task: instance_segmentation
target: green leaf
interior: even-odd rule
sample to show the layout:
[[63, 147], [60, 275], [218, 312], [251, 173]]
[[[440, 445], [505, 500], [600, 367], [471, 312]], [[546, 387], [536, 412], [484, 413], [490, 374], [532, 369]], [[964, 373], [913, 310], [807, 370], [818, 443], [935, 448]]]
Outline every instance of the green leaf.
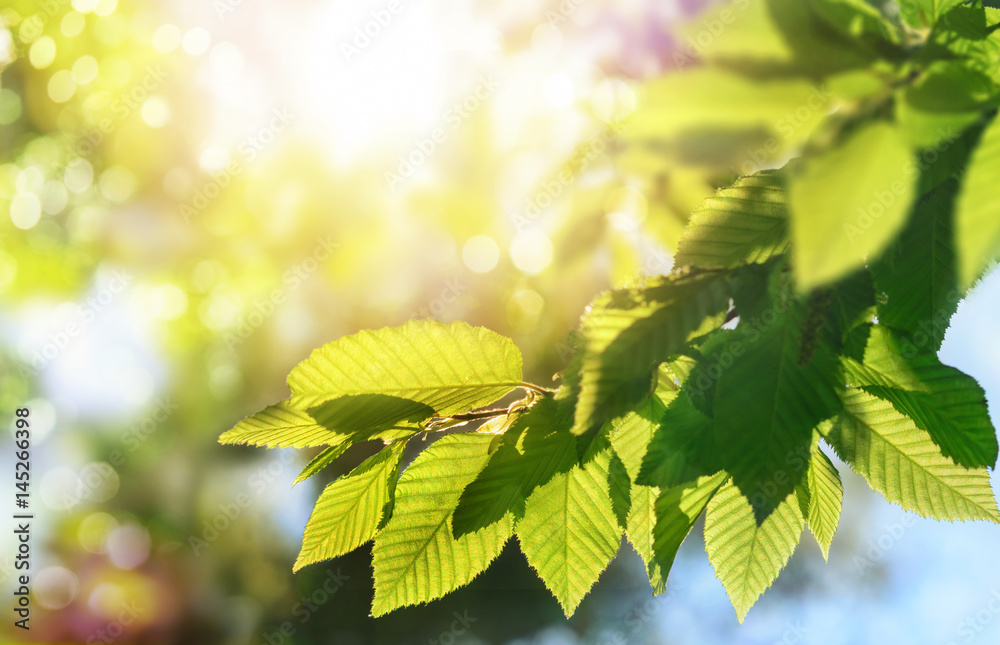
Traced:
[[653, 564], [665, 583], [679, 548], [712, 497], [727, 478], [726, 473], [720, 472], [709, 476], [703, 477], [683, 485], [660, 490], [655, 502], [655, 513], [656, 521], [653, 530]]
[[[860, 368], [851, 368], [852, 381], [870, 393], [890, 402], [900, 413], [911, 418], [918, 427], [928, 432], [943, 454], [958, 464], [971, 468], [995, 465], [998, 455], [996, 432], [990, 419], [985, 393], [975, 379], [950, 366], [943, 365], [932, 351], [921, 351], [912, 343], [880, 325], [872, 328], [866, 349], [865, 364]], [[902, 382], [895, 382], [899, 375], [903, 376]]]
[[650, 441], [636, 481], [641, 484], [658, 486], [665, 489], [678, 486], [703, 476], [713, 474], [720, 469], [713, 433], [714, 421], [702, 413], [691, 403], [685, 389], [670, 404], [658, 417], [648, 422], [655, 430]]
[[[774, 321], [769, 327], [765, 325], [756, 342], [747, 342], [743, 353], [731, 360], [731, 366], [722, 370], [716, 386], [714, 435], [721, 467], [730, 473], [735, 484], [751, 503], [760, 522], [792, 492], [805, 473], [813, 430], [818, 423], [833, 415], [837, 407], [837, 360], [821, 345], [816, 348], [807, 364], [801, 364], [803, 328], [807, 321], [801, 302], [773, 300], [771, 316], [762, 313], [760, 324], [767, 320]], [[740, 322], [752, 326], [751, 320]]]
[[[486, 405], [504, 396], [522, 382], [522, 359], [519, 351], [512, 341], [484, 328], [473, 327], [464, 322], [442, 323], [432, 320], [413, 320], [401, 326], [357, 333], [326, 344], [315, 351], [289, 374], [288, 383], [293, 395], [292, 401], [300, 408], [316, 406], [340, 397], [356, 395], [376, 395], [400, 398], [422, 404], [432, 410], [430, 415], [447, 416]], [[366, 406], [373, 414], [382, 406]]]
[[656, 395], [666, 402], [672, 399], [680, 388], [686, 381], [697, 362], [691, 356], [680, 355], [669, 362], [661, 364], [657, 377]]
[[710, 268], [729, 268], [748, 263], [761, 263], [788, 251], [787, 225], [788, 221], [785, 193], [785, 182], [781, 173], [763, 172], [752, 176], [738, 179], [732, 186], [720, 190], [694, 211], [681, 237], [674, 263], [679, 266], [689, 265]]
[[937, 61], [928, 66], [913, 83], [898, 91], [895, 103], [896, 119], [912, 145], [918, 148], [934, 148], [938, 150], [950, 147], [961, 132], [978, 120], [981, 112], [987, 105], [996, 92], [993, 80], [984, 73], [970, 67], [967, 60], [955, 61]]
[[656, 559], [654, 551], [654, 528], [656, 524], [656, 501], [660, 491], [655, 487], [635, 485], [631, 489], [631, 504], [626, 523], [626, 530], [627, 538], [641, 558], [646, 566], [647, 572], [654, 594], [659, 594], [665, 592], [667, 576], [669, 569], [664, 569]]
[[912, 26], [920, 28], [933, 26], [939, 18], [953, 8], [961, 4], [964, 0], [907, 0], [899, 3], [900, 17]]
[[840, 71], [870, 68], [875, 60], [893, 53], [889, 43], [897, 39], [896, 29], [879, 21], [869, 12], [862, 13], [857, 10], [860, 3], [855, 0], [766, 0], [775, 22], [781, 30], [782, 36], [794, 53], [792, 69], [807, 77], [820, 78]]
[[585, 464], [593, 458], [605, 450], [610, 447], [610, 435], [613, 430], [613, 425], [610, 421], [600, 426], [595, 426], [585, 434], [576, 436], [577, 450], [577, 455], [580, 465]]
[[349, 438], [345, 435], [336, 433], [321, 424], [310, 414], [291, 405], [289, 401], [284, 401], [275, 405], [270, 406], [243, 420], [219, 438], [220, 444], [242, 444], [275, 448], [285, 448], [289, 447], [302, 448], [350, 443]]
[[872, 488], [882, 494], [886, 499], [922, 516], [946, 520], [987, 520], [1000, 523], [1000, 518], [990, 485], [988, 472], [984, 468], [968, 469], [955, 464], [943, 455], [928, 433], [917, 427], [913, 421], [896, 410], [891, 403], [858, 389], [850, 389], [843, 395], [844, 408], [827, 434], [827, 438], [839, 456], [868, 481]]
[[338, 557], [351, 551], [373, 538], [383, 519], [386, 507], [392, 503], [395, 480], [405, 443], [400, 441], [385, 448], [362, 463], [350, 473], [328, 485], [319, 498], [306, 526], [301, 550], [292, 569], [296, 571], [309, 564]]
[[[790, 272], [785, 272], [789, 260], [787, 256], [782, 256], [762, 265], [752, 264], [735, 273], [732, 283], [732, 298], [735, 312], [739, 315], [738, 323], [753, 316], [759, 316], [770, 306], [770, 300], [777, 294], [784, 296], [790, 292]], [[713, 331], [699, 339], [697, 349], [701, 356], [692, 354], [699, 358], [709, 356], [718, 351], [718, 347], [712, 347], [715, 342], [729, 344], [735, 334], [733, 329], [721, 328]], [[692, 371], [690, 381], [696, 378], [695, 374], [701, 366], [700, 362]], [[724, 341], [717, 337], [725, 335], [731, 336]]]
[[955, 215], [955, 236], [958, 255], [958, 269], [960, 286], [964, 289], [971, 287], [984, 271], [1000, 254], [1000, 119], [995, 118], [983, 134], [978, 146], [972, 154], [957, 200]]
[[987, 404], [983, 391], [973, 378], [947, 366], [941, 366], [942, 378], [933, 383], [931, 394], [876, 387], [865, 388], [868, 392], [892, 403], [899, 412], [911, 418], [918, 427], [927, 431], [944, 456], [948, 457], [958, 464], [970, 468], [995, 466], [998, 455], [996, 432], [989, 418]]
[[886, 300], [877, 308], [880, 323], [908, 332], [916, 340], [923, 340], [932, 349], [937, 350], [942, 342], [950, 319], [956, 310], [961, 294], [958, 288], [956, 257], [953, 245], [953, 206], [958, 186], [958, 181], [948, 180], [921, 199], [916, 205], [907, 227], [881, 260], [872, 267], [872, 273], [877, 289], [885, 294]]
[[907, 86], [906, 95], [907, 101], [915, 107], [926, 112], [951, 113], [969, 112], [976, 113], [987, 107], [996, 92], [989, 78], [963, 61], [935, 61], [922, 70], [920, 77]]
[[628, 412], [649, 392], [654, 372], [658, 365], [680, 351], [688, 340], [719, 324], [729, 306], [729, 289], [726, 277], [709, 274], [683, 278], [664, 278], [652, 281], [651, 287], [612, 291], [601, 295], [590, 306], [582, 322], [583, 338], [579, 399], [576, 406], [573, 432], [580, 434]]
[[609, 493], [612, 504], [612, 509], [619, 526], [624, 530], [627, 526], [627, 519], [631, 506], [631, 482], [624, 465], [617, 455], [612, 454], [608, 470], [608, 482]]
[[843, 142], [819, 155], [805, 159], [800, 172], [791, 177], [789, 191], [794, 266], [798, 287], [803, 291], [831, 282], [863, 265], [867, 259], [873, 260], [894, 238], [905, 223], [914, 194], [914, 165], [909, 147], [898, 130], [887, 122], [873, 122], [854, 131]]
[[[686, 378], [681, 394], [699, 411], [707, 417], [712, 417], [716, 384], [722, 368], [721, 362], [726, 362], [727, 367], [734, 348], [742, 348], [744, 342], [734, 330], [722, 328], [712, 331], [698, 339], [700, 341], [698, 348], [689, 350], [697, 359]], [[738, 311], [740, 308], [740, 290], [735, 290], [733, 296]]]
[[794, 493], [783, 499], [763, 523], [758, 525], [752, 508], [735, 484], [728, 482], [714, 496], [708, 506], [705, 525], [705, 544], [709, 560], [727, 592], [741, 623], [759, 597], [773, 582], [791, 557], [801, 537], [805, 522]]
[[849, 338], [852, 331], [861, 326], [872, 321], [875, 315], [877, 298], [871, 275], [867, 270], [862, 269], [836, 283], [832, 288], [832, 294], [830, 314], [836, 328], [836, 347], [842, 348], [846, 338]]
[[524, 517], [517, 523], [516, 532], [527, 560], [559, 602], [567, 617], [572, 614], [616, 553], [622, 533], [616, 521], [607, 487], [608, 470], [611, 451], [607, 450], [584, 466], [574, 466], [569, 472], [558, 474], [550, 481], [533, 492], [526, 502]]
[[[630, 489], [631, 504], [626, 521], [626, 536], [646, 565], [651, 586], [656, 594], [663, 593], [673, 557], [690, 528], [682, 528], [688, 520], [693, 523], [712, 491], [722, 482], [719, 478], [711, 489], [704, 492], [703, 504], [698, 509], [699, 491], [684, 489], [693, 485], [691, 481], [685, 481], [683, 486], [668, 490], [661, 505], [663, 521], [660, 525], [660, 558], [655, 553], [654, 529], [657, 525], [657, 500], [661, 495], [661, 488], [653, 486], [632, 485]], [[636, 410], [619, 420], [611, 437], [612, 445], [632, 481], [639, 477], [648, 444], [661, 424], [666, 409], [663, 401], [658, 395], [644, 400]], [[671, 389], [668, 400], [673, 400], [679, 395]], [[682, 366], [688, 361], [681, 361]]]
[[1000, 16], [994, 8], [987, 9], [984, 5], [992, 3], [967, 2], [954, 7], [940, 16], [938, 21], [922, 48], [923, 57], [934, 59], [963, 59], [967, 65], [990, 75], [995, 82], [1000, 82], [1000, 68], [995, 64], [1000, 54], [1000, 40], [996, 36], [995, 26]]
[[[918, 194], [924, 196], [948, 181], [961, 181], [961, 177], [968, 165], [972, 154], [978, 146], [984, 131], [991, 121], [982, 114], [979, 121], [973, 126], [960, 133], [949, 133], [949, 141], [947, 146], [938, 146], [933, 151], [927, 150], [918, 152], [920, 174], [918, 184]], [[954, 249], [954, 238], [951, 245]]]
[[808, 5], [819, 15], [823, 17], [826, 21], [851, 38], [857, 38], [863, 35], [880, 35], [883, 39], [894, 35], [891, 23], [887, 22], [879, 11], [865, 0], [807, 0]]
[[[670, 140], [687, 133], [716, 129], [732, 135], [737, 130], [761, 131], [776, 137], [784, 131], [779, 129], [797, 109], [809, 104], [818, 94], [816, 87], [807, 81], [797, 79], [757, 80], [716, 67], [703, 66], [657, 78], [646, 85], [646, 105], [630, 118], [626, 134], [632, 140]], [[805, 119], [796, 122], [797, 128], [790, 128], [795, 140], [805, 137], [824, 117], [824, 110], [809, 110]]]
[[503, 436], [498, 447], [481, 473], [463, 492], [453, 519], [453, 530], [456, 537], [481, 529], [499, 521], [512, 511], [517, 515], [521, 515], [523, 503], [535, 488], [547, 482], [558, 473], [565, 472], [577, 463], [576, 444], [578, 439], [568, 431], [573, 420], [558, 402], [546, 396], [523, 413]]
[[[625, 524], [627, 538], [645, 563], [651, 586], [656, 595], [664, 592], [669, 568], [664, 570], [654, 556], [654, 537], [653, 530], [656, 523], [656, 500], [660, 492], [658, 488], [633, 484], [629, 490], [630, 504]], [[636, 481], [647, 447], [664, 409], [663, 399], [658, 395], [644, 400], [637, 409], [617, 422], [610, 438], [616, 458], [620, 460], [629, 478]], [[660, 366], [661, 378], [669, 378], [666, 366]], [[664, 393], [671, 399], [676, 396], [676, 391], [670, 390]]]
[[[682, 64], [693, 62], [691, 56], [714, 62], [719, 66], [762, 78], [789, 76], [808, 78], [824, 78], [839, 71], [867, 67], [874, 56], [869, 44], [853, 34], [839, 33], [833, 23], [816, 8], [819, 3], [800, 0], [763, 0], [759, 2], [744, 2], [721, 4], [699, 17], [685, 30], [682, 51], [674, 55], [675, 62]], [[806, 123], [788, 116], [805, 107], [819, 112], [812, 103], [800, 103], [773, 119], [782, 134], [806, 138], [811, 120]], [[869, 34], [868, 41], [883, 40], [884, 36]], [[706, 43], [706, 35], [712, 35], [711, 40]], [[824, 4], [837, 4], [825, 0]]]
[[[435, 415], [434, 409], [423, 403], [399, 397], [377, 394], [363, 394], [342, 396], [309, 408], [308, 412], [323, 426], [334, 432], [347, 437], [354, 443], [372, 439], [392, 440], [397, 438], [410, 436], [420, 429], [423, 422]], [[293, 396], [292, 401], [303, 401]]]
[[839, 523], [843, 502], [843, 486], [839, 473], [833, 463], [820, 449], [818, 445], [814, 445], [806, 477], [800, 490], [800, 503], [802, 514], [807, 518], [809, 529], [816, 539], [825, 559], [828, 559], [830, 547]]
[[646, 399], [634, 410], [614, 423], [615, 428], [610, 439], [616, 454], [621, 460], [631, 480], [638, 481], [640, 470], [651, 439], [666, 409], [662, 400], [657, 395]]
[[[795, 52], [790, 48], [772, 17], [772, 13], [768, 2], [745, 2], [735, 7], [729, 4], [707, 7], [690, 22], [680, 28], [681, 52], [675, 54], [673, 59], [679, 63], [691, 63], [696, 56], [700, 60], [720, 63], [751, 60], [775, 66], [795, 62]], [[705, 42], [705, 26], [723, 23], [724, 28], [716, 28], [717, 35], [707, 48], [698, 42], [699, 37]]]
[[293, 482], [293, 486], [313, 476], [335, 460], [350, 447], [351, 443], [344, 443], [337, 446], [331, 446], [323, 450], [308, 463]]
[[392, 517], [376, 538], [373, 550], [373, 562], [375, 585], [372, 614], [377, 617], [403, 606], [416, 604], [436, 599], [469, 582], [485, 569], [499, 555], [512, 532], [512, 520], [509, 515], [493, 525], [457, 539], [452, 536], [451, 516], [463, 490], [485, 466], [489, 457], [490, 435], [467, 433], [445, 436], [419, 454], [398, 480], [396, 502]]
[[862, 362], [845, 356], [841, 360], [850, 384], [856, 386], [879, 386], [904, 390], [930, 392], [931, 388], [925, 379], [939, 362], [936, 357], [926, 353], [921, 353], [916, 346], [901, 338], [885, 326], [868, 324], [861, 331], [865, 331], [865, 344]]

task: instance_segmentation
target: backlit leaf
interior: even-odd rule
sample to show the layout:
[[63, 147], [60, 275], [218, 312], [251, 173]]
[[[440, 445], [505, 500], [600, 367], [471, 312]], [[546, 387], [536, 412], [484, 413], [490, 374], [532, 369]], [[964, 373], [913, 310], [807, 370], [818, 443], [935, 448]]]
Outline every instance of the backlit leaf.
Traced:
[[401, 441], [387, 447], [361, 464], [350, 473], [327, 486], [316, 503], [305, 529], [302, 547], [293, 567], [296, 571], [309, 564], [334, 558], [346, 554], [373, 538], [384, 516], [384, 510], [392, 501], [396, 475], [405, 442]]
[[780, 173], [766, 172], [738, 179], [732, 186], [720, 190], [694, 211], [682, 235], [675, 260], [678, 265], [690, 265], [699, 267], [726, 268], [750, 262], [762, 263], [788, 250], [788, 216], [786, 202], [785, 181]]
[[396, 488], [396, 501], [392, 517], [376, 538], [373, 553], [375, 589], [372, 611], [374, 616], [380, 616], [402, 606], [411, 605], [436, 599], [469, 582], [486, 568], [500, 553], [511, 534], [513, 521], [509, 515], [488, 527], [457, 539], [452, 536], [451, 516], [463, 490], [486, 465], [491, 437], [482, 434], [466, 433], [446, 436], [421, 453], [401, 476]]
[[283, 448], [292, 447], [301, 448], [349, 443], [349, 438], [345, 435], [336, 433], [321, 424], [307, 412], [292, 406], [287, 400], [269, 407], [245, 419], [219, 438], [220, 444], [244, 444], [274, 448]]
[[796, 495], [792, 493], [782, 500], [762, 524], [758, 524], [752, 508], [738, 488], [728, 481], [714, 496], [709, 503], [705, 523], [705, 544], [709, 560], [725, 588], [741, 623], [760, 596], [773, 582], [791, 557], [800, 539], [805, 523]]
[[[355, 395], [377, 395], [395, 397], [422, 404], [431, 410], [431, 415], [446, 416], [489, 404], [507, 394], [521, 382], [521, 354], [512, 341], [484, 328], [473, 327], [464, 322], [442, 323], [432, 320], [413, 320], [401, 326], [372, 331], [364, 331], [330, 342], [316, 350], [289, 373], [288, 382], [296, 407], [316, 406], [340, 397]], [[381, 406], [373, 405], [370, 409], [377, 410]]]
[[456, 537], [484, 528], [500, 520], [510, 512], [521, 515], [524, 501], [536, 487], [546, 483], [556, 474], [569, 470], [577, 461], [577, 438], [569, 432], [572, 421], [559, 403], [549, 398], [544, 398], [520, 416], [502, 438], [498, 447], [481, 473], [463, 492], [454, 515], [453, 528]]
[[1000, 119], [995, 118], [983, 133], [978, 147], [973, 153], [958, 196], [955, 213], [955, 237], [958, 254], [958, 265], [959, 281], [962, 288], [967, 289], [980, 277], [985, 269], [1000, 256]]
[[679, 351], [690, 338], [718, 325], [729, 306], [729, 289], [725, 279], [710, 274], [683, 279], [658, 279], [648, 287], [607, 292], [592, 303], [582, 322], [583, 339], [579, 399], [576, 406], [574, 432], [579, 434], [627, 412], [649, 391], [655, 368]]
[[818, 446], [814, 444], [806, 477], [800, 490], [800, 503], [802, 514], [806, 517], [810, 531], [816, 539], [826, 560], [829, 556], [829, 550], [839, 523], [843, 502], [843, 486], [839, 473], [834, 465]]
[[874, 122], [858, 129], [836, 146], [817, 156], [806, 159], [801, 171], [792, 176], [789, 187], [793, 257], [797, 284], [803, 291], [831, 282], [863, 265], [867, 258], [874, 261], [904, 226], [914, 194], [915, 170], [910, 148], [898, 130], [888, 123]]
[[351, 445], [347, 443], [341, 445], [328, 447], [315, 456], [299, 474], [293, 484], [293, 486], [313, 476], [335, 460]]
[[913, 420], [898, 412], [890, 403], [858, 389], [850, 389], [844, 395], [844, 409], [826, 436], [839, 456], [868, 481], [872, 488], [882, 494], [886, 499], [922, 516], [946, 520], [987, 520], [1000, 523], [1000, 517], [990, 484], [988, 472], [983, 468], [967, 469], [944, 457], [927, 432], [917, 427]]
[[665, 584], [667, 576], [681, 545], [708, 504], [712, 497], [727, 478], [725, 473], [721, 472], [710, 476], [703, 477], [679, 486], [659, 490], [655, 503], [655, 512], [656, 522], [653, 528], [653, 558], [650, 568], [655, 568]]
[[524, 516], [517, 524], [516, 532], [527, 560], [559, 602], [566, 616], [571, 615], [615, 555], [622, 533], [614, 515], [607, 487], [608, 467], [612, 451], [607, 451], [584, 466], [574, 466], [570, 471], [556, 475], [552, 480], [535, 490], [527, 500]]

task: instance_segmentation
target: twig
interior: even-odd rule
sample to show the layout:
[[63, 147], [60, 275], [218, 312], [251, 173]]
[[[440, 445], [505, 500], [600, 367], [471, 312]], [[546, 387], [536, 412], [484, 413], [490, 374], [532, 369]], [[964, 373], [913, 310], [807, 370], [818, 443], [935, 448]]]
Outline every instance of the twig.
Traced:
[[526, 382], [522, 382], [519, 386], [527, 390], [533, 391], [539, 394], [551, 394], [556, 392], [556, 389], [546, 388], [541, 386]]
[[484, 410], [459, 414], [451, 415], [441, 418], [442, 420], [446, 419], [460, 421], [466, 421], [496, 417], [509, 413], [509, 408], [493, 408], [495, 409]]

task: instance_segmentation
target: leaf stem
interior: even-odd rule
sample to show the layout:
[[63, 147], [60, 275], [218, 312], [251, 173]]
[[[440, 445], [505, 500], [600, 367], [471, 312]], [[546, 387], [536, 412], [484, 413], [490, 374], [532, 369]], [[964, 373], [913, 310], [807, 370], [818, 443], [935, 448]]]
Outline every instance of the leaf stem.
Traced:
[[491, 409], [452, 415], [442, 418], [447, 419], [461, 421], [465, 421], [489, 418], [495, 417], [507, 414], [510, 410], [507, 408], [496, 408]]
[[552, 394], [556, 392], [556, 390], [551, 388], [546, 388], [541, 386], [526, 382], [522, 382], [519, 387], [541, 394]]

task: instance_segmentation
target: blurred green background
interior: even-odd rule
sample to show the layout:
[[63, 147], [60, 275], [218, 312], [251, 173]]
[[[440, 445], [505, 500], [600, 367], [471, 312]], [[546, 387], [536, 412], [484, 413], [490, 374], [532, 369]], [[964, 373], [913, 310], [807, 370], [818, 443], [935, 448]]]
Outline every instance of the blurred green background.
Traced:
[[[218, 446], [216, 437], [236, 421], [285, 395], [284, 375], [314, 347], [357, 330], [393, 325], [414, 317], [470, 321], [514, 338], [525, 356], [527, 379], [544, 384], [565, 365], [568, 333], [595, 292], [639, 275], [666, 272], [685, 215], [736, 169], [750, 147], [681, 162], [626, 148], [621, 125], [648, 101], [645, 82], [678, 67], [676, 26], [698, 20], [702, 0], [572, 0], [544, 3], [475, 1], [338, 3], [309, 1], [3, 0], [0, 23], [0, 410], [29, 406], [33, 425], [34, 597], [36, 612], [29, 638], [5, 621], [0, 633], [16, 642], [281, 643], [864, 643], [901, 639], [916, 643], [995, 642], [1000, 632], [997, 533], [979, 525], [945, 526], [913, 518], [872, 496], [844, 467], [847, 511], [828, 566], [808, 541], [742, 628], [703, 556], [698, 528], [685, 546], [665, 595], [652, 599], [639, 558], [625, 547], [572, 620], [567, 621], [513, 544], [474, 584], [426, 607], [403, 609], [377, 621], [370, 618], [371, 574], [368, 550], [291, 574], [302, 531], [323, 479], [290, 488], [308, 453]], [[1000, 286], [992, 279], [963, 305], [942, 355], [982, 381], [989, 395], [1000, 393], [995, 315]], [[5, 516], [0, 568], [4, 598], [13, 586], [11, 533]], [[12, 470], [13, 436], [4, 434], [0, 463]], [[365, 457], [364, 448], [342, 460], [345, 470]]]

